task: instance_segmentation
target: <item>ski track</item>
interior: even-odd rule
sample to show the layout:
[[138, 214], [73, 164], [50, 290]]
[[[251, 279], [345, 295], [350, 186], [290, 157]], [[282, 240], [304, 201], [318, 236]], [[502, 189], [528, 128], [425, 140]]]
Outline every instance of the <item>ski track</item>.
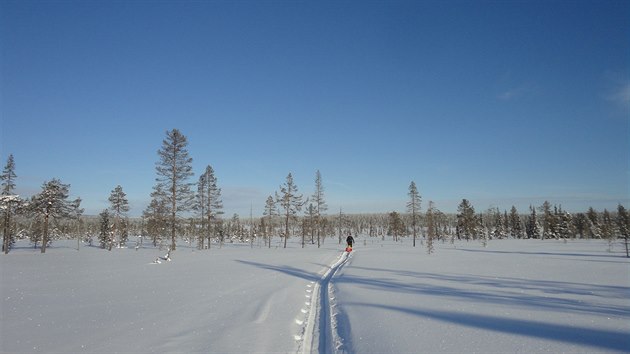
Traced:
[[344, 347], [344, 340], [339, 335], [337, 328], [336, 313], [334, 310], [336, 306], [331, 280], [339, 269], [345, 265], [353, 256], [347, 252], [343, 252], [341, 256], [328, 269], [318, 282], [311, 282], [306, 285], [306, 300], [305, 305], [301, 310], [301, 316], [296, 317], [296, 323], [301, 326], [301, 333], [294, 338], [301, 343], [298, 346], [298, 353], [340, 353], [351, 352], [351, 349]]

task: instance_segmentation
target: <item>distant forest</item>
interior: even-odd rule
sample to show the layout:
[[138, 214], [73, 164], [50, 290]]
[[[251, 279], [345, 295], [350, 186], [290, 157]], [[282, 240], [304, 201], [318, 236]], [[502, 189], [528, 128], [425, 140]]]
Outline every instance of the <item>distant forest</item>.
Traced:
[[615, 211], [597, 211], [592, 208], [580, 213], [569, 213], [560, 206], [545, 202], [540, 206], [530, 206], [529, 210], [519, 211], [513, 206], [509, 211], [496, 208], [479, 211], [466, 199], [462, 199], [455, 214], [442, 213], [430, 200], [423, 208], [421, 196], [413, 180], [410, 184], [405, 213], [391, 212], [379, 214], [345, 214], [341, 211], [328, 213], [321, 173], [316, 170], [313, 196], [303, 198], [290, 172], [278, 191], [264, 200], [264, 212], [262, 217], [232, 215], [224, 216], [221, 192], [212, 167], [208, 165], [197, 180], [193, 182], [192, 161], [187, 149], [187, 139], [178, 129], [167, 131], [158, 154], [155, 183], [149, 204], [139, 218], [128, 217], [129, 204], [122, 186], [118, 185], [113, 188], [108, 199], [110, 205], [97, 216], [84, 216], [80, 198], [69, 200], [70, 186], [55, 178], [43, 183], [41, 191], [29, 199], [23, 199], [14, 194], [17, 178], [14, 156], [9, 155], [1, 176], [0, 212], [3, 237], [2, 253], [9, 253], [17, 240], [27, 239], [44, 253], [55, 239], [77, 239], [77, 250], [82, 244], [109, 250], [113, 248], [150, 246], [175, 250], [178, 239], [200, 249], [219, 247], [226, 243], [248, 243], [255, 247], [286, 247], [287, 238], [299, 237], [303, 247], [331, 242], [342, 243], [348, 235], [384, 238], [389, 237], [396, 241], [409, 240], [414, 247], [419, 243], [426, 247], [427, 253], [433, 253], [433, 242], [452, 242], [456, 240], [478, 240], [485, 244], [488, 240], [509, 238], [526, 239], [607, 239], [611, 245], [619, 239], [624, 241], [627, 257], [630, 234], [630, 218], [626, 209], [620, 203]]

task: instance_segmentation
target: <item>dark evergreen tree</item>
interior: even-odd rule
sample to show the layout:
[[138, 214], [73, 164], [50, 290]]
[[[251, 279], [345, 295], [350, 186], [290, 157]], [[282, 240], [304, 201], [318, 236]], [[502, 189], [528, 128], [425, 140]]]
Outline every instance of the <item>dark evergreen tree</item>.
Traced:
[[411, 224], [413, 236], [413, 247], [416, 247], [416, 242], [417, 232], [420, 214], [421, 201], [421, 197], [414, 181], [411, 181], [408, 194], [409, 198], [407, 205], [407, 210], [411, 217]]
[[112, 244], [118, 243], [119, 247], [125, 245], [126, 241], [125, 237], [123, 235], [122, 219], [128, 214], [126, 214], [130, 209], [129, 204], [125, 194], [121, 186], [119, 185], [112, 190], [108, 199], [110, 203], [109, 211], [111, 210], [114, 221], [112, 230], [114, 239], [109, 246], [111, 251]]
[[619, 234], [624, 240], [624, 243], [627, 257], [630, 257], [630, 217], [628, 213], [623, 205], [619, 204], [617, 210], [617, 216], [616, 221]]
[[426, 219], [427, 235], [426, 239], [427, 241], [426, 245], [427, 249], [427, 253], [430, 254], [434, 252], [434, 239], [438, 238], [439, 232], [439, 228], [436, 211], [434, 207], [434, 203], [431, 201], [429, 201], [427, 210], [426, 215]]
[[166, 201], [166, 205], [169, 209], [169, 220], [171, 243], [170, 250], [176, 250], [176, 235], [179, 217], [181, 213], [188, 211], [192, 208], [194, 195], [191, 190], [192, 184], [188, 182], [188, 179], [193, 176], [192, 167], [192, 159], [189, 155], [187, 148], [188, 143], [186, 138], [177, 128], [166, 132], [166, 139], [163, 141], [162, 146], [158, 153], [160, 159], [156, 164], [156, 168], [157, 176], [156, 181], [164, 192], [163, 196]]
[[208, 165], [203, 174], [199, 177], [197, 196], [197, 201], [195, 207], [201, 214], [202, 230], [203, 236], [200, 236], [199, 242], [199, 249], [203, 248], [203, 240], [205, 237], [208, 241], [208, 248], [210, 248], [212, 238], [216, 237], [220, 216], [223, 215], [223, 205], [221, 195], [221, 189], [218, 188], [216, 176], [212, 167]]
[[586, 214], [587, 220], [587, 231], [589, 238], [601, 238], [600, 224], [599, 219], [598, 213], [590, 206]]
[[475, 214], [474, 208], [467, 199], [463, 199], [458, 207], [457, 220], [457, 235], [458, 239], [462, 239], [462, 235], [465, 240], [476, 239], [478, 235], [478, 220]]
[[556, 224], [555, 215], [551, 209], [551, 204], [546, 200], [541, 207], [542, 217], [542, 224], [543, 230], [542, 235], [542, 239], [557, 238], [556, 231]]
[[113, 237], [112, 226], [110, 223], [110, 217], [109, 210], [105, 209], [99, 214], [100, 218], [99, 237], [99, 241], [101, 249], [107, 249], [111, 252], [113, 241]]
[[584, 238], [587, 237], [588, 233], [588, 221], [586, 215], [583, 213], [577, 213], [572, 219], [573, 225], [576, 235], [580, 235], [580, 238]]
[[614, 242], [616, 238], [615, 231], [615, 227], [614, 222], [608, 210], [604, 208], [604, 212], [602, 213], [601, 224], [600, 233], [601, 231], [601, 237], [608, 241], [611, 249]]
[[536, 209], [532, 206], [530, 206], [530, 215], [527, 221], [526, 230], [527, 239], [528, 238], [539, 239], [541, 234], [540, 229], [540, 227], [536, 213]]
[[15, 181], [17, 177], [15, 173], [15, 163], [12, 153], [8, 157], [7, 163], [0, 177], [2, 190], [0, 194], [0, 210], [2, 214], [3, 243], [2, 250], [5, 254], [8, 254], [15, 241], [15, 236], [11, 227], [13, 216], [23, 203], [19, 196], [13, 194], [14, 190], [16, 186]]
[[512, 206], [509, 216], [509, 231], [510, 235], [514, 238], [519, 238], [519, 239], [523, 237], [523, 231], [521, 222], [520, 217], [515, 206]]

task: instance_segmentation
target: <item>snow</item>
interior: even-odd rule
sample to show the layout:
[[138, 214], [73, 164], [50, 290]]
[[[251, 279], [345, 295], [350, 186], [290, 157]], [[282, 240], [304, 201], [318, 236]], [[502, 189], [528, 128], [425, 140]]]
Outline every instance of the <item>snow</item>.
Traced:
[[0, 256], [1, 288], [0, 352], [281, 352], [285, 353], [312, 352], [400, 353], [409, 352], [629, 352], [630, 344], [630, 262], [618, 248], [609, 253], [606, 241], [492, 240], [485, 249], [479, 242], [438, 243], [430, 256], [423, 247], [412, 248], [409, 239], [401, 243], [358, 237], [353, 252], [347, 254], [331, 239], [320, 250], [311, 245], [302, 250], [296, 237], [288, 248], [260, 248], [237, 244], [201, 251], [181, 246], [171, 253], [172, 262], [152, 263], [166, 252], [153, 248], [102, 250], [92, 246], [76, 251], [76, 241], [58, 241], [43, 254], [19, 242], [10, 254]]

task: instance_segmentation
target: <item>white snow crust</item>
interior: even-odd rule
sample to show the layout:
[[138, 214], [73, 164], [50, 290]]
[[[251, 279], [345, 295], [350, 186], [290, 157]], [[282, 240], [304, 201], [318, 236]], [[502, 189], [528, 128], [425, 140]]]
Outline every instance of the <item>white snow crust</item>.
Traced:
[[[102, 250], [92, 246], [76, 251], [76, 241], [57, 241], [44, 255], [20, 242], [8, 255], [0, 255], [1, 289], [0, 351], [4, 353], [57, 352], [101, 353], [124, 352], [252, 353], [257, 352], [325, 352], [313, 343], [320, 335], [312, 313], [325, 313], [333, 328], [333, 351], [357, 353], [498, 352], [581, 352], [630, 352], [630, 262], [618, 248], [609, 253], [606, 241], [494, 240], [485, 249], [477, 242], [438, 243], [430, 256], [422, 246], [412, 248], [409, 239], [401, 243], [358, 237], [352, 256], [342, 263], [343, 247], [328, 239], [320, 250], [311, 244], [302, 250], [294, 238], [287, 248], [252, 248], [248, 245], [231, 245], [200, 251], [180, 245], [171, 255], [172, 262], [152, 263], [165, 252], [154, 248]], [[322, 294], [328, 296], [326, 310], [322, 310]], [[330, 291], [320, 291], [321, 285], [330, 287]]]

